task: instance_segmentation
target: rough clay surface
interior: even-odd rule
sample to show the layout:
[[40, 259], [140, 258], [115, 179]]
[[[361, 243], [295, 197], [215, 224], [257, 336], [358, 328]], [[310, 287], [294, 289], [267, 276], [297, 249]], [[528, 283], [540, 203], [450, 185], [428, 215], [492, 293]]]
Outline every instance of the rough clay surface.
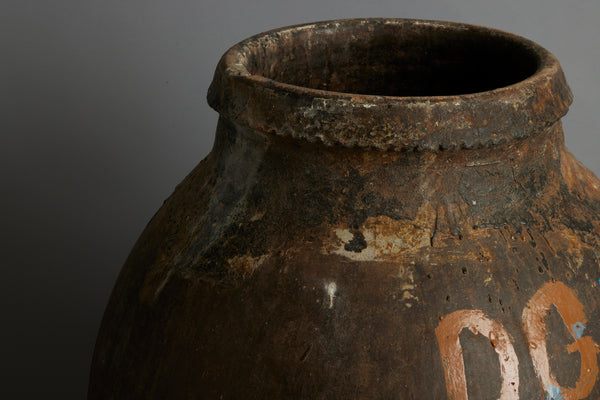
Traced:
[[[182, 183], [149, 224], [125, 265], [109, 304], [95, 353], [90, 398], [110, 398], [107, 393], [119, 393], [115, 398], [170, 398], [192, 394], [207, 398], [284, 398], [368, 398], [445, 399], [444, 371], [434, 332], [441, 318], [455, 310], [476, 307], [502, 323], [514, 339], [521, 370], [520, 398], [539, 398], [540, 387], [527, 353], [527, 341], [520, 329], [522, 311], [531, 295], [545, 282], [557, 280], [576, 289], [590, 319], [585, 332], [599, 339], [600, 289], [598, 285], [600, 182], [565, 150], [560, 126], [501, 149], [407, 154], [325, 147], [252, 133], [221, 120], [216, 148]], [[491, 354], [479, 363], [492, 377], [477, 376], [472, 386], [500, 379]], [[565, 352], [558, 364], [563, 375], [576, 374], [577, 358]], [[568, 330], [561, 340], [568, 344]]]
[[224, 115], [220, 118], [213, 152], [188, 175], [149, 223], [123, 268], [108, 305], [97, 342], [90, 382], [89, 399], [152, 399], [175, 398], [230, 399], [561, 399], [600, 398], [597, 355], [600, 338], [600, 181], [566, 150], [558, 110], [542, 107], [566, 107], [562, 101], [538, 103], [540, 115], [554, 115], [525, 136], [470, 149], [434, 146], [430, 151], [379, 151], [372, 147], [330, 145], [252, 130]]

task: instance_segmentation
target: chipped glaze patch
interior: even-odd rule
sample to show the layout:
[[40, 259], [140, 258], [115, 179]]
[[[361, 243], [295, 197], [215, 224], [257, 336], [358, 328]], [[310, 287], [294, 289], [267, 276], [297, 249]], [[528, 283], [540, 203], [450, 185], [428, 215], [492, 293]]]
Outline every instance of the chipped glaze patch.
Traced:
[[249, 255], [243, 255], [235, 256], [227, 260], [228, 266], [235, 271], [240, 273], [245, 276], [250, 275], [265, 261], [268, 256], [269, 255], [265, 254], [258, 257], [253, 257]]
[[265, 216], [266, 212], [266, 210], [258, 212], [251, 217], [250, 220], [252, 222], [260, 220]]
[[582, 266], [584, 259], [584, 249], [592, 249], [591, 246], [581, 241], [577, 233], [571, 229], [566, 228], [559, 231], [547, 232], [544, 234], [549, 244], [556, 249], [563, 249], [565, 255], [566, 255], [569, 262], [567, 265], [572, 271], [578, 271]]
[[[382, 261], [430, 245], [430, 233], [428, 229], [423, 229], [410, 220], [395, 220], [387, 216], [369, 217], [358, 232], [340, 228], [333, 230], [339, 243], [330, 251], [356, 261]], [[350, 245], [357, 240], [364, 240], [364, 245], [359, 248], [354, 248]]]

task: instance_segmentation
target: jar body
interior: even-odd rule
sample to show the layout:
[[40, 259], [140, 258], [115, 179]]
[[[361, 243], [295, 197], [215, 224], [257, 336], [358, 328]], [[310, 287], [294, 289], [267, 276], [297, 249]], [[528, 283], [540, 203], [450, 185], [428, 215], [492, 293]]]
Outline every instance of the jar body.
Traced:
[[423, 155], [333, 148], [260, 134], [221, 120], [214, 150], [177, 188], [149, 224], [124, 267], [109, 304], [97, 345], [89, 398], [178, 398], [182, 397], [225, 398], [372, 398], [439, 398], [484, 395], [502, 398], [537, 398], [549, 390], [540, 376], [548, 364], [547, 383], [565, 392], [571, 388], [594, 398], [598, 393], [596, 351], [600, 339], [598, 270], [599, 182], [564, 149], [560, 124], [524, 143], [499, 149]]
[[[600, 181], [565, 149], [561, 120], [572, 99], [558, 62], [551, 54], [525, 39], [483, 28], [444, 22], [377, 19], [324, 22], [269, 32], [236, 45], [220, 60], [208, 100], [220, 114], [214, 149], [177, 188], [149, 223], [122, 269], [105, 312], [93, 359], [88, 398], [327, 399], [599, 399], [597, 354], [600, 349]], [[432, 89], [443, 93], [427, 97]]]

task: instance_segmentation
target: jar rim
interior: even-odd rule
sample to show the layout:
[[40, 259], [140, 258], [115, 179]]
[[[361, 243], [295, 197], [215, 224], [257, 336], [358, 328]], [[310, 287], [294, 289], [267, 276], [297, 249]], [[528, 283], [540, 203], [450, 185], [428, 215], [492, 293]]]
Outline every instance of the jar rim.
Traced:
[[[253, 36], [233, 46], [221, 58], [208, 93], [209, 104], [224, 117], [240, 125], [257, 131], [352, 147], [370, 147], [382, 150], [419, 150], [436, 151], [459, 148], [472, 148], [493, 145], [529, 136], [557, 122], [567, 112], [573, 98], [558, 61], [550, 52], [533, 42], [517, 35], [490, 28], [454, 22], [388, 18], [367, 18], [325, 21], [284, 27]], [[394, 51], [404, 46], [406, 36], [418, 41], [421, 36], [429, 43], [437, 40], [443, 46], [461, 40], [478, 50], [484, 48], [472, 46], [497, 46], [505, 52], [487, 62], [521, 63], [529, 70], [517, 80], [503, 86], [467, 93], [405, 95], [369, 93], [355, 93], [344, 90], [325, 90], [317, 85], [327, 85], [327, 77], [316, 84], [298, 85], [296, 81], [309, 79], [300, 76], [304, 63], [295, 69], [284, 63], [296, 54], [310, 60], [310, 50], [322, 44], [320, 63], [309, 72], [318, 76], [325, 58], [339, 58], [339, 53], [330, 49], [336, 45], [342, 46], [362, 40], [368, 46], [384, 33], [388, 42], [396, 40], [400, 45]], [[379, 85], [381, 90], [388, 90], [388, 86], [397, 84], [397, 58], [395, 64], [384, 72], [393, 77]], [[491, 83], [504, 81], [485, 71], [480, 78]], [[471, 60], [456, 57], [445, 64], [469, 64]], [[352, 89], [351, 84], [362, 86], [360, 73], [348, 87], [338, 85], [338, 89]], [[444, 88], [443, 79], [439, 79], [443, 91], [455, 88]], [[520, 59], [515, 59], [509, 51], [515, 51]], [[425, 79], [436, 79], [435, 71]], [[507, 67], [495, 67], [501, 74]], [[405, 68], [419, 69], [419, 64]], [[412, 59], [424, 58], [420, 53]], [[270, 71], [280, 68], [275, 75]]]

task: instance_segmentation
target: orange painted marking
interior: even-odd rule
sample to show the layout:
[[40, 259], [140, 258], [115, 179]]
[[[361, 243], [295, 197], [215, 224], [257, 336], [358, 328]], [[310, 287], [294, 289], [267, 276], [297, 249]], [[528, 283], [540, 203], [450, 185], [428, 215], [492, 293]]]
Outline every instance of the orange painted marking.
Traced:
[[[537, 375], [549, 399], [554, 400], [562, 399], [569, 400], [584, 399], [590, 394], [598, 378], [597, 345], [589, 336], [582, 336], [587, 320], [584, 311], [583, 306], [576, 297], [573, 291], [561, 282], [548, 282], [538, 290], [528, 303], [523, 312], [523, 320], [529, 343], [529, 349]], [[548, 313], [552, 305], [554, 305], [575, 341], [567, 347], [569, 353], [576, 351], [580, 352], [581, 360], [580, 376], [574, 388], [567, 388], [560, 386], [550, 370], [546, 339], [547, 331], [545, 323], [545, 317]]]
[[448, 396], [449, 400], [468, 400], [467, 386], [462, 348], [460, 344], [459, 336], [463, 329], [468, 328], [473, 334], [480, 334], [488, 337], [499, 357], [502, 380], [501, 392], [499, 400], [518, 400], [519, 376], [518, 360], [510, 339], [509, 335], [501, 324], [486, 317], [481, 310], [459, 310], [450, 314], [443, 319], [435, 330], [439, 346], [445, 373], [445, 377]]

